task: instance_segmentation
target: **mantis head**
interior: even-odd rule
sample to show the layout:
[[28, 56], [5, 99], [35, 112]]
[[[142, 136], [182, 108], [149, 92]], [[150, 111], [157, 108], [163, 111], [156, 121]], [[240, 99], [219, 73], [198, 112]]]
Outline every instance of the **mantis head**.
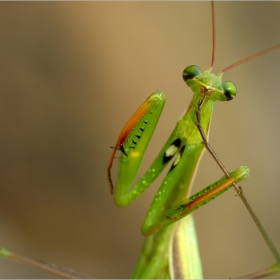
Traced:
[[203, 95], [207, 95], [207, 98], [213, 101], [219, 100], [220, 101], [230, 101], [235, 97], [236, 93], [236, 88], [233, 83], [227, 81], [225, 82], [222, 81], [222, 77], [223, 73], [216, 75], [211, 73], [212, 69], [210, 68], [202, 73], [199, 67], [195, 66], [196, 65], [192, 65], [185, 68], [182, 75], [184, 80], [189, 87], [191, 87], [192, 91], [196, 94], [201, 98], [203, 98]]

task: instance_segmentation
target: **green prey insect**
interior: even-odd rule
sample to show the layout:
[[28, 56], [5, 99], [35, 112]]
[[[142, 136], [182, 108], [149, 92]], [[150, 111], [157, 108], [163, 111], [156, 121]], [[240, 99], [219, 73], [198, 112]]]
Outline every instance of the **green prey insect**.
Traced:
[[[164, 106], [166, 98], [164, 93], [157, 91], [151, 94], [134, 114], [125, 126], [120, 134], [109, 162], [107, 170], [107, 174], [112, 194], [117, 205], [123, 207], [127, 206], [144, 192], [154, 181], [171, 160], [174, 159], [168, 172], [153, 200], [141, 229], [143, 235], [148, 236], [136, 267], [131, 278], [179, 278], [183, 279], [203, 277], [193, 218], [189, 214], [203, 206], [233, 186], [245, 204], [275, 257], [276, 265], [257, 273], [249, 275], [247, 277], [261, 277], [279, 271], [280, 258], [278, 253], [247, 201], [241, 188], [235, 184], [249, 176], [249, 169], [244, 166], [229, 174], [208, 143], [210, 125], [215, 101], [230, 101], [236, 96], [236, 87], [230, 82], [221, 82], [224, 72], [242, 63], [278, 48], [278, 45], [244, 59], [226, 68], [217, 76], [211, 73], [214, 64], [215, 46], [214, 7], [212, 2], [213, 43], [212, 60], [211, 67], [203, 72], [196, 66], [192, 65], [183, 70], [183, 79], [193, 92], [193, 98], [186, 111], [177, 123], [171, 135], [158, 155], [146, 172], [134, 186], [133, 183]], [[189, 196], [198, 165], [206, 146], [226, 175], [196, 194]], [[117, 185], [115, 187], [112, 181], [110, 171], [115, 156], [116, 150], [120, 150]]]

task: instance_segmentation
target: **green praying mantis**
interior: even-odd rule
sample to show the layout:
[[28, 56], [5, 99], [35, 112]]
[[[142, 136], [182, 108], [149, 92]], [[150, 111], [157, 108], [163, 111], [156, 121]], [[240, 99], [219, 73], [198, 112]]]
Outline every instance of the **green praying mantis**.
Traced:
[[[242, 188], [235, 184], [249, 176], [249, 169], [244, 166], [239, 167], [235, 172], [229, 173], [214, 152], [208, 142], [211, 120], [215, 101], [231, 101], [235, 96], [237, 91], [233, 83], [222, 81], [223, 74], [230, 69], [266, 53], [280, 48], [278, 45], [244, 59], [226, 68], [217, 76], [212, 73], [215, 56], [215, 30], [214, 3], [211, 2], [212, 14], [213, 40], [212, 60], [210, 68], [203, 72], [197, 66], [191, 65], [183, 70], [183, 79], [192, 90], [194, 94], [191, 103], [177, 123], [175, 128], [159, 154], [144, 175], [133, 185], [135, 178], [164, 106], [166, 98], [165, 94], [158, 91], [151, 94], [132, 116], [119, 135], [107, 168], [107, 174], [112, 194], [118, 206], [125, 207], [141, 195], [154, 181], [168, 164], [172, 161], [170, 168], [159, 189], [149, 209], [141, 229], [143, 235], [149, 236], [146, 241], [136, 267], [131, 277], [148, 279], [161, 278], [190, 279], [203, 277], [196, 236], [192, 216], [186, 217], [218, 196], [233, 186], [244, 203], [262, 234], [276, 260], [276, 264], [261, 271], [250, 275], [247, 277], [263, 277], [280, 271], [280, 256], [249, 204], [244, 195]], [[190, 197], [190, 191], [198, 165], [205, 148], [209, 151], [225, 174], [222, 178]], [[112, 181], [111, 170], [116, 151], [120, 150], [118, 179], [115, 187]]]
[[[241, 98], [241, 94], [238, 95], [238, 98]], [[174, 113], [174, 115], [178, 115], [177, 113]], [[207, 42], [208, 45], [210, 44]], [[232, 117], [232, 116], [229, 116], [229, 117]], [[214, 124], [215, 124], [215, 121], [214, 121]], [[208, 27], [206, 27], [208, 29]], [[184, 35], [182, 35], [183, 37]], [[238, 153], [238, 151], [236, 153]], [[198, 211], [199, 213], [200, 211]], [[203, 40], [203, 39], [202, 39]], [[240, 92], [239, 92], [240, 93]], [[120, 105], [119, 105], [120, 106]], [[124, 106], [125, 107], [125, 106]], [[257, 191], [257, 190], [256, 190]], [[210, 206], [210, 205], [209, 206]], [[204, 208], [203, 208], [204, 209]], [[207, 209], [207, 208], [206, 209]], [[230, 241], [229, 242], [230, 242]]]

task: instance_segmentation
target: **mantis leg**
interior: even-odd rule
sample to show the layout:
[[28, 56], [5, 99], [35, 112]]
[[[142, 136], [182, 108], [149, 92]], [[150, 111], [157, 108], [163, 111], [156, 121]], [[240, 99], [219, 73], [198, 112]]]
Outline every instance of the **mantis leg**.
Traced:
[[191, 215], [187, 217], [186, 216], [209, 202], [230, 188], [235, 183], [248, 177], [249, 175], [249, 169], [246, 167], [241, 167], [230, 174], [231, 178], [229, 179], [225, 176], [216, 182], [206, 187], [201, 191], [182, 201], [177, 205], [166, 211], [164, 215], [160, 215], [159, 219], [155, 222], [154, 226], [158, 231], [148, 236], [137, 265], [131, 278], [163, 278], [166, 273], [168, 278], [171, 275], [176, 278], [193, 279], [198, 278], [202, 278], [202, 272], [197, 239], [193, 219]]

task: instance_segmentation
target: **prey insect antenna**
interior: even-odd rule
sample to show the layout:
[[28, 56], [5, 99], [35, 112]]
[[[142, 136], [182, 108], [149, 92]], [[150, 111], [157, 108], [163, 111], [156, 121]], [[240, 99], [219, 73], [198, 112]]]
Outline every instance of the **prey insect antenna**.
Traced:
[[[201, 124], [201, 109], [206, 97], [206, 95], [204, 95], [203, 99], [200, 100], [198, 105], [198, 109], [196, 111], [197, 122], [195, 124], [197, 127], [201, 135], [205, 148], [207, 149], [214, 159], [225, 175], [229, 178], [230, 178], [229, 172], [228, 171], [216, 154], [210, 145], [206, 137]], [[236, 190], [238, 194], [240, 191], [236, 184], [235, 183], [233, 184], [235, 189]]]
[[57, 267], [56, 265], [46, 263], [30, 257], [24, 255], [11, 250], [9, 250], [5, 248], [0, 248], [0, 256], [1, 256], [5, 258], [18, 261], [41, 269], [42, 270], [49, 272], [57, 276], [67, 279], [89, 279], [90, 277], [65, 269]]
[[[258, 228], [275, 259], [277, 263], [262, 271], [251, 274], [253, 276], [264, 277], [273, 273], [280, 271], [280, 256], [276, 248], [256, 215], [245, 196], [243, 189], [239, 185], [239, 188], [234, 182], [233, 185], [238, 195], [241, 199], [249, 212], [251, 216]], [[196, 111], [197, 122], [195, 123], [200, 133], [205, 147], [214, 159], [225, 175], [230, 179], [230, 174], [210, 145], [206, 137], [201, 124], [201, 109], [204, 102], [206, 98], [206, 95], [204, 95], [203, 99], [200, 100], [198, 104], [198, 108]], [[247, 279], [247, 276], [243, 277]]]
[[279, 268], [280, 264], [279, 263], [275, 263], [277, 264], [271, 266], [271, 267], [255, 272], [241, 277], [237, 277], [236, 279], [256, 279], [263, 278], [276, 273], [279, 272]]

